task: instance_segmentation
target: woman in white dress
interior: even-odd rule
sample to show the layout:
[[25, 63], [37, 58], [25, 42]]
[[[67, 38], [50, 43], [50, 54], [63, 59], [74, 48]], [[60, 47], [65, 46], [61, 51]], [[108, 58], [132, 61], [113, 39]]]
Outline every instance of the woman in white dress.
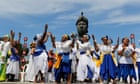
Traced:
[[111, 46], [110, 43], [110, 39], [109, 41], [108, 36], [105, 36], [101, 38], [101, 39], [103, 43], [104, 44], [97, 44], [95, 39], [93, 34], [92, 38], [93, 36], [94, 44], [95, 48], [100, 50], [101, 52], [101, 54], [100, 59], [102, 63], [101, 62], [100, 69], [100, 80], [101, 78], [100, 83], [103, 83], [104, 80], [107, 80], [109, 83], [110, 78], [111, 79], [113, 80], [113, 84], [116, 84], [115, 77], [116, 79], [116, 73], [117, 65], [116, 60], [112, 53], [114, 53], [114, 52], [117, 48], [119, 44], [119, 38], [116, 46]]
[[129, 75], [130, 76], [130, 80], [129, 78], [130, 82], [131, 83], [132, 83], [132, 79], [133, 77], [136, 81], [136, 77], [135, 70], [133, 62], [134, 62], [133, 59], [135, 57], [133, 57], [135, 53], [134, 48], [130, 43], [129, 45], [129, 39], [126, 37], [125, 36], [122, 40], [122, 44], [119, 45], [118, 50], [118, 54], [120, 57], [119, 62], [119, 66], [120, 70], [119, 68], [121, 75], [121, 76], [126, 84], [127, 83], [128, 83], [127, 79]]
[[92, 60], [92, 57], [90, 53], [91, 49], [91, 46], [89, 40], [89, 36], [87, 35], [82, 35], [84, 36], [80, 39], [82, 40], [77, 40], [78, 50], [79, 54], [78, 59], [79, 59], [77, 69], [77, 80], [80, 82], [88, 81], [93, 78], [93, 74], [95, 66], [95, 65]]
[[34, 62], [33, 61], [34, 65], [34, 68], [35, 82], [38, 82], [37, 80], [38, 76], [39, 73], [41, 77], [41, 78], [39, 82], [43, 82], [45, 82], [44, 76], [47, 72], [47, 59], [48, 57], [45, 44], [48, 39], [49, 34], [48, 36], [49, 33], [47, 33], [48, 26], [46, 23], [44, 33], [42, 34], [37, 34], [34, 39], [35, 41], [36, 39], [36, 47], [33, 54], [32, 54]]
[[30, 49], [29, 56], [29, 64], [27, 64], [26, 74], [25, 77], [25, 81], [28, 81], [33, 82], [35, 77], [34, 72], [34, 64], [33, 55], [32, 55], [34, 52], [36, 47], [36, 43], [34, 42], [33, 41], [30, 45], [31, 51]]
[[8, 50], [9, 50], [11, 46], [9, 40], [9, 36], [7, 35], [6, 34], [2, 40], [1, 38], [0, 45], [0, 81], [5, 81], [6, 79], [6, 68], [7, 66], [6, 67], [7, 63], [7, 56]]
[[54, 49], [55, 47], [58, 53], [58, 58], [59, 58], [61, 59], [57, 59], [57, 60], [54, 66], [55, 81], [57, 83], [59, 83], [61, 82], [61, 78], [65, 78], [63, 79], [67, 81], [67, 84], [70, 84], [71, 82], [71, 61], [70, 56], [71, 50], [73, 46], [74, 42], [74, 40], [70, 40], [70, 37], [66, 34], [64, 35], [63, 35], [60, 42], [55, 42], [55, 38], [51, 35], [51, 38]]
[[14, 37], [15, 33], [11, 30], [11, 41], [10, 39], [11, 43], [11, 47], [10, 51], [11, 49], [11, 54], [8, 66], [7, 67], [6, 72], [7, 78], [10, 78], [7, 80], [11, 81], [14, 81], [15, 79], [18, 80], [19, 78], [19, 61], [20, 59], [18, 55], [19, 51], [18, 53], [18, 47], [16, 41], [14, 41]]

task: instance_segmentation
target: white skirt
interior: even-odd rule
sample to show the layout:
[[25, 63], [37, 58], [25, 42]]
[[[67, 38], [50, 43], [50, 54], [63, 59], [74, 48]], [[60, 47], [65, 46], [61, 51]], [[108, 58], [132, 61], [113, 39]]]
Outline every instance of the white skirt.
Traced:
[[90, 56], [85, 55], [87, 54], [83, 54], [81, 55], [80, 55], [78, 64], [77, 69], [77, 80], [80, 81], [84, 81], [85, 78], [87, 78], [88, 68], [87, 70], [87, 65], [90, 67], [93, 72], [94, 72], [95, 66], [92, 61], [92, 57]]
[[47, 73], [48, 69], [47, 71], [48, 67], [47, 60], [48, 56], [46, 52], [44, 51], [38, 56], [36, 56], [33, 58], [34, 62], [34, 72], [36, 76], [40, 70], [43, 74], [46, 73]]
[[70, 56], [71, 61], [72, 59], [71, 68], [72, 73], [75, 72], [76, 72], [77, 67], [76, 54], [71, 53]]
[[34, 69], [34, 64], [33, 57], [34, 56], [30, 55], [29, 61], [29, 65], [28, 63], [26, 71], [25, 74], [26, 72], [25, 77], [25, 81], [34, 81], [35, 76]]
[[9, 65], [7, 67], [6, 74], [14, 74], [15, 75], [15, 79], [18, 79], [19, 77], [19, 61], [9, 61]]

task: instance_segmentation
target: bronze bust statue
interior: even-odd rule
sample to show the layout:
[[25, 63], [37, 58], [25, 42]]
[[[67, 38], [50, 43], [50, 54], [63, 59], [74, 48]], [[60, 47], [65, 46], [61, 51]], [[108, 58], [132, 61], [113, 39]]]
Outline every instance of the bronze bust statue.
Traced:
[[88, 20], [84, 15], [83, 17], [83, 12], [81, 12], [81, 15], [76, 22], [77, 32], [78, 32], [78, 36], [81, 37], [86, 34], [88, 33]]

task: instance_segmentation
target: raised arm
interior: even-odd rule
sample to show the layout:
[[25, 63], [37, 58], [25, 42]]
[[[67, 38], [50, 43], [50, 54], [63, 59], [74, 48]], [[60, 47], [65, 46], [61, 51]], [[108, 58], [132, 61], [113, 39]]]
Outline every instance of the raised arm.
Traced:
[[14, 39], [15, 35], [15, 31], [14, 33], [12, 29], [10, 32], [10, 41], [12, 48], [15, 44]]
[[47, 41], [48, 37], [47, 33], [48, 25], [47, 23], [45, 26], [45, 28], [43, 33], [43, 37], [42, 35], [41, 40], [39, 40], [39, 43], [42, 44]]
[[96, 42], [94, 35], [92, 34], [93, 43], [96, 51], [99, 51], [99, 48]]
[[117, 43], [113, 49], [112, 53], [113, 52], [114, 53], [118, 47], [119, 45], [119, 38], [118, 36]]
[[54, 37], [51, 33], [50, 36], [52, 44], [53, 47], [56, 48], [55, 41], [55, 35]]
[[20, 43], [21, 37], [21, 32], [19, 32], [18, 37], [18, 43]]
[[135, 48], [136, 50], [136, 45], [137, 44], [133, 43], [131, 44], [133, 48], [132, 51], [131, 57], [136, 60], [135, 54], [136, 54]]
[[74, 46], [76, 39], [77, 35], [73, 33], [71, 35], [72, 40], [72, 44], [69, 46], [73, 47], [74, 47]]

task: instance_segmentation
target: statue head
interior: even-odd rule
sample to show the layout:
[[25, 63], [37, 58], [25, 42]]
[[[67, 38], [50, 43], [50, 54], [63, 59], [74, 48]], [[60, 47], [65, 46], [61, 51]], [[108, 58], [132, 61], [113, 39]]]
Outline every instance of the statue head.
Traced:
[[83, 12], [81, 12], [81, 15], [76, 22], [77, 31], [79, 36], [80, 37], [81, 37], [86, 34], [88, 33], [88, 20], [84, 15], [83, 17]]

